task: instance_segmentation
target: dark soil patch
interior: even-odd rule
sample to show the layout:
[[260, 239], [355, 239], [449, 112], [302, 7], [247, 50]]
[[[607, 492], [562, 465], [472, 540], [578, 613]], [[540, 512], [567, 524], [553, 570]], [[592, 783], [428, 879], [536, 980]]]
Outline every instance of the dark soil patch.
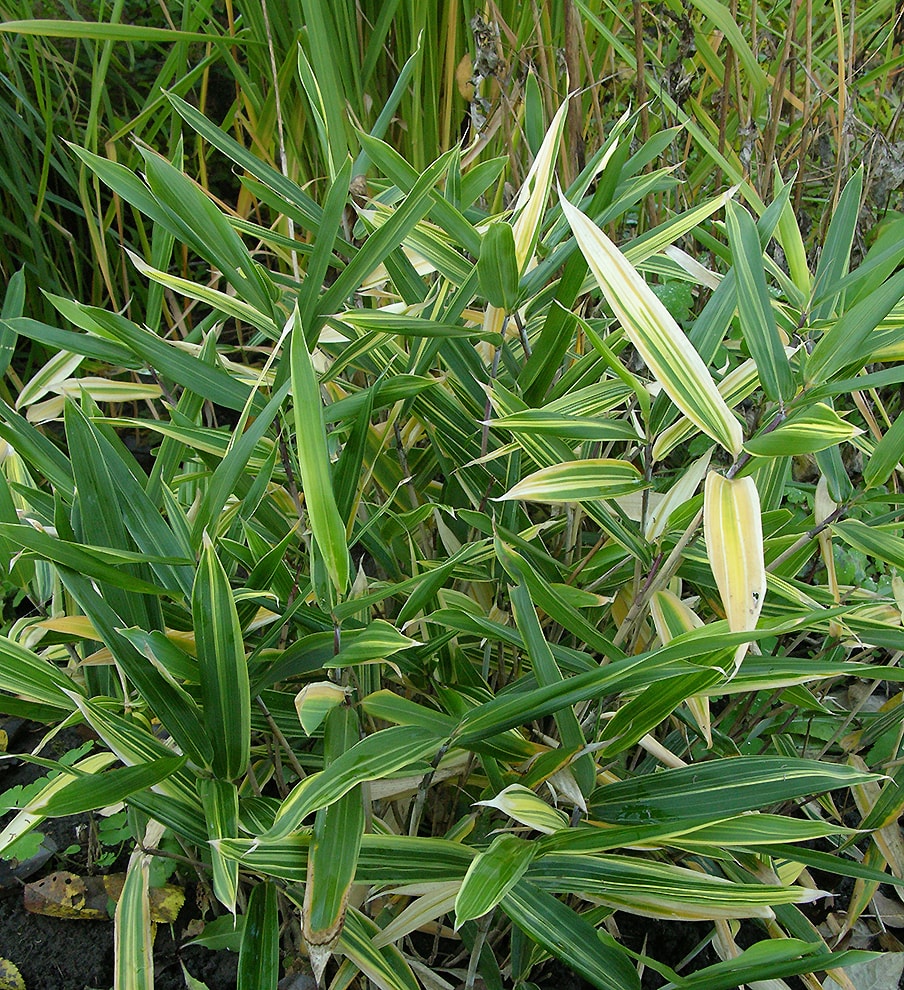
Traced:
[[[0, 901], [0, 955], [18, 966], [28, 990], [106, 990], [114, 983], [113, 922], [65, 920], [30, 913], [24, 910], [21, 895], [11, 895]], [[192, 976], [205, 982], [211, 990], [229, 990], [236, 985], [237, 955], [226, 952], [212, 952], [199, 947], [180, 948], [167, 926], [158, 926], [154, 951], [155, 990], [185, 990], [185, 981], [179, 964], [180, 958]], [[174, 930], [181, 931], [184, 925], [177, 923]]]
[[[90, 849], [91, 819], [88, 814], [44, 821], [39, 828], [50, 847], [59, 851], [36, 870], [21, 878], [9, 875], [9, 862], [0, 862], [0, 956], [16, 964], [29, 990], [108, 990], [114, 983], [113, 922], [59, 918], [28, 912], [24, 908], [23, 886], [62, 868], [85, 876], [100, 873], [93, 864]], [[185, 990], [186, 985], [180, 964], [181, 959], [192, 976], [206, 983], [210, 990], [230, 990], [236, 986], [237, 955], [226, 951], [214, 952], [201, 947], [183, 946], [185, 928], [200, 917], [195, 885], [187, 885], [184, 905], [174, 925], [157, 925], [154, 947], [155, 990]], [[21, 761], [0, 762], [0, 791], [29, 784], [46, 774], [47, 770]], [[12, 750], [29, 753], [39, 744], [44, 730], [16, 720], [0, 720], [11, 731]], [[74, 730], [58, 735], [41, 755], [54, 760], [85, 742]], [[125, 850], [119, 860], [109, 865], [108, 872], [125, 871], [128, 855]], [[12, 818], [13, 812], [0, 817], [0, 822]], [[59, 853], [68, 850], [63, 862]]]

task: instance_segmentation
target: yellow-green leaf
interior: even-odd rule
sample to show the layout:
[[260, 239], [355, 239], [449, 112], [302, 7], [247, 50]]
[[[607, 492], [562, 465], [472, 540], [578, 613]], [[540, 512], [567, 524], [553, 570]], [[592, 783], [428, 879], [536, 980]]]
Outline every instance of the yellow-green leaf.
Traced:
[[[704, 534], [708, 558], [722, 601], [729, 627], [732, 632], [755, 630], [766, 592], [766, 579], [759, 494], [752, 477], [729, 479], [712, 470], [706, 478], [704, 494]], [[735, 652], [735, 663], [738, 667], [749, 645], [742, 644]]]
[[515, 885], [527, 870], [535, 854], [536, 846], [512, 834], [502, 834], [495, 837], [490, 846], [472, 861], [465, 876], [455, 902], [455, 924], [458, 929], [464, 922], [480, 917], [492, 910]]
[[307, 684], [295, 697], [295, 708], [302, 726], [306, 734], [310, 736], [322, 723], [328, 712], [343, 702], [346, 696], [346, 690], [330, 681], [320, 681]]
[[567, 826], [567, 819], [562, 813], [554, 809], [530, 789], [518, 784], [511, 784], [490, 800], [476, 802], [480, 805], [495, 808], [522, 824], [546, 834], [551, 834]]
[[842, 418], [828, 405], [816, 402], [797, 415], [790, 417], [773, 430], [761, 433], [744, 443], [744, 450], [758, 456], [795, 456], [822, 451], [861, 434], [862, 430]]
[[741, 452], [743, 437], [741, 426], [720, 394], [705, 364], [669, 312], [622, 253], [596, 225], [562, 196], [561, 205], [579, 246], [616, 317], [654, 376], [677, 407], [701, 430], [719, 443], [735, 457]]
[[615, 459], [590, 459], [571, 461], [541, 469], [528, 476], [514, 486], [497, 500], [522, 500], [555, 503], [616, 498], [649, 487], [638, 469], [628, 462]]

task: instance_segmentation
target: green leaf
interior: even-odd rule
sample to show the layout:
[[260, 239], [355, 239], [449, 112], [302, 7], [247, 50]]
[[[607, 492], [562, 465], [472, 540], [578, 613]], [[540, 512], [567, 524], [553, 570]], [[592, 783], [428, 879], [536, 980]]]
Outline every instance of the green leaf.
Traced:
[[527, 878], [542, 889], [552, 892], [588, 895], [614, 907], [650, 917], [691, 920], [731, 919], [745, 917], [773, 918], [770, 905], [811, 901], [823, 896], [825, 892], [799, 887], [775, 886], [764, 884], [742, 884], [670, 864], [622, 855], [585, 856], [569, 853], [565, 855], [545, 855], [534, 861]]
[[819, 258], [813, 285], [814, 295], [818, 301], [813, 307], [811, 315], [814, 320], [829, 318], [835, 309], [840, 295], [837, 287], [848, 270], [851, 251], [859, 219], [863, 186], [863, 170], [861, 166], [850, 178], [842, 191], [832, 215]]
[[[77, 304], [74, 315], [95, 324], [122, 344], [126, 346], [159, 375], [171, 380], [218, 405], [239, 411], [243, 409], [251, 392], [250, 387], [219, 368], [211, 365], [121, 316], [101, 309]], [[259, 395], [255, 402], [255, 411], [264, 403]]]
[[265, 317], [272, 318], [272, 283], [251, 257], [247, 249], [223, 213], [191, 179], [161, 156], [149, 150], [140, 149], [145, 166], [145, 177], [151, 191], [168, 216], [170, 229], [180, 241], [189, 245], [222, 272], [225, 277], [241, 297], [254, 305]]
[[855, 951], [829, 952], [822, 941], [808, 942], [791, 938], [763, 940], [729, 960], [710, 966], [665, 985], [662, 990], [732, 990], [741, 985], [759, 981], [776, 980], [799, 974], [846, 967], [874, 957], [873, 953]]
[[71, 498], [74, 491], [74, 480], [70, 461], [53, 443], [24, 418], [16, 413], [4, 402], [0, 402], [0, 437], [4, 440], [26, 461], [46, 478], [61, 493]]
[[512, 312], [516, 307], [518, 300], [520, 278], [518, 260], [516, 256], [514, 234], [510, 223], [499, 221], [489, 225], [483, 236], [477, 268], [481, 291], [490, 305], [501, 309], [508, 313]]
[[[124, 763], [130, 766], [146, 764], [156, 760], [173, 758], [172, 749], [157, 739], [149, 730], [139, 723], [124, 718], [88, 699], [77, 698], [77, 705], [85, 720], [99, 736], [107, 747]], [[200, 809], [193, 776], [183, 769], [171, 773], [160, 781], [156, 789], [165, 805], [180, 805], [184, 809]], [[206, 833], [203, 828], [195, 841], [202, 843], [206, 841]], [[135, 793], [129, 801], [138, 805], [140, 794]]]
[[[319, 809], [316, 815], [311, 845], [309, 851], [304, 903], [303, 934], [316, 979], [320, 980], [330, 955], [338, 944], [346, 914], [350, 889], [355, 876], [365, 822], [365, 815], [361, 787], [356, 786], [330, 805]], [[360, 729], [355, 711], [347, 707], [331, 709], [327, 716], [325, 730], [325, 757], [327, 764], [325, 772], [358, 741]]]
[[144, 555], [70, 542], [50, 535], [27, 524], [17, 524], [1, 523], [0, 536], [43, 559], [119, 588], [129, 590], [136, 594], [165, 595], [169, 593], [167, 589], [140, 579], [122, 568], [123, 563], [146, 559]]
[[233, 35], [219, 36], [213, 33], [201, 33], [122, 23], [82, 21], [78, 20], [30, 19], [26, 20], [10, 20], [0, 23], [0, 32], [44, 37], [84, 39], [105, 42], [145, 42], [155, 44], [164, 44], [177, 42], [188, 43], [236, 45], [238, 39]]
[[40, 795], [25, 807], [29, 812], [47, 817], [64, 817], [102, 808], [119, 803], [138, 791], [154, 786], [182, 767], [186, 761], [186, 757], [174, 756], [134, 766], [69, 778], [68, 782], [52, 793]]
[[348, 158], [333, 180], [326, 197], [319, 228], [297, 300], [300, 319], [303, 325], [314, 325], [320, 296], [333, 253], [333, 245], [340, 231], [349, 195], [349, 185], [352, 173], [352, 162]]
[[[528, 588], [521, 583], [511, 590], [510, 596], [515, 622], [521, 634], [539, 684], [543, 685], [560, 683], [563, 677], [541, 628]], [[562, 709], [554, 715], [563, 746], [568, 749], [581, 750], [587, 744], [577, 716], [572, 709]], [[583, 793], [590, 793], [595, 779], [595, 768], [590, 755], [579, 759], [575, 765], [576, 778]]]
[[904, 572], [904, 539], [890, 531], [868, 525], [858, 520], [851, 519], [834, 524], [831, 528], [833, 533], [841, 537], [843, 541], [861, 552], [892, 565]]
[[5, 636], [0, 636], [0, 691], [47, 705], [64, 712], [71, 712], [75, 706], [68, 692], [81, 692], [81, 688], [58, 669], [53, 663]]
[[[378, 265], [385, 262], [393, 250], [399, 246], [408, 234], [429, 211], [434, 187], [446, 171], [451, 161], [452, 153], [447, 152], [426, 169], [414, 184], [405, 199], [376, 231], [370, 235], [354, 257], [321, 298], [317, 311], [321, 314], [332, 313], [340, 308], [344, 300], [356, 290]], [[361, 143], [369, 153], [373, 153], [370, 141]]]
[[231, 781], [213, 778], [199, 780], [198, 789], [204, 810], [211, 847], [211, 860], [213, 868], [213, 888], [215, 897], [235, 916], [239, 872], [239, 863], [223, 856], [218, 847], [216, 840], [238, 836], [239, 801], [237, 789]]
[[199, 545], [201, 535], [206, 528], [213, 530], [228, 499], [237, 489], [242, 480], [247, 480], [249, 465], [253, 455], [265, 438], [265, 434], [278, 414], [283, 401], [289, 392], [291, 383], [287, 380], [272, 394], [265, 407], [248, 423], [250, 399], [243, 412], [236, 431], [231, 436], [222, 461], [215, 469], [193, 520], [192, 533], [194, 542]]
[[269, 839], [278, 839], [289, 834], [310, 814], [336, 801], [359, 783], [381, 779], [403, 768], [435, 754], [441, 748], [442, 740], [434, 732], [415, 726], [395, 726], [370, 734], [337, 759], [325, 770], [309, 776], [296, 786], [280, 807], [274, 826], [265, 836]]
[[[222, 128], [217, 126], [209, 120], [196, 108], [170, 91], [165, 94], [170, 103], [180, 116], [206, 141], [223, 153], [241, 168], [259, 179], [288, 203], [301, 213], [309, 229], [316, 233], [322, 216], [321, 207], [296, 184], [244, 147]], [[350, 250], [354, 250], [351, 245], [346, 245]]]
[[[63, 584], [91, 621], [99, 637], [110, 650], [117, 664], [185, 754], [200, 767], [209, 767], [212, 756], [211, 746], [204, 731], [204, 715], [194, 700], [165, 669], [148, 662], [148, 655], [140, 652], [118, 631], [125, 623], [96, 590], [94, 584], [82, 575], [67, 569], [62, 572]], [[127, 763], [135, 763], [134, 759], [122, 759]]]
[[879, 324], [904, 297], [904, 271], [899, 271], [886, 282], [850, 308], [825, 331], [806, 359], [805, 377], [807, 384], [819, 387], [846, 369], [859, 370], [871, 361], [870, 336]]
[[[3, 856], [14, 842], [34, 829], [47, 816], [42, 812], [34, 812], [24, 809], [18, 812], [12, 819], [0, 828], [0, 856]], [[59, 774], [44, 785], [32, 799], [31, 803], [39, 806], [50, 801], [53, 796], [71, 784], [73, 778], [67, 774]], [[116, 759], [112, 753], [95, 753], [76, 764], [74, 769], [79, 772], [93, 775], [101, 772]]]
[[904, 454], [904, 413], [901, 412], [876, 446], [863, 470], [863, 480], [865, 488], [869, 489], [886, 483], [899, 465]]
[[364, 629], [343, 635], [340, 641], [340, 651], [323, 663], [324, 668], [352, 666], [382, 660], [402, 650], [421, 645], [418, 641], [414, 640], [398, 631], [392, 624], [381, 619], [376, 619]]
[[504, 429], [516, 432], [547, 434], [565, 439], [596, 440], [623, 440], [636, 443], [641, 440], [634, 426], [619, 419], [596, 417], [592, 418], [576, 415], [569, 415], [541, 409], [529, 409], [492, 420], [490, 424], [494, 430]]
[[[434, 221], [452, 237], [454, 241], [475, 257], [479, 256], [481, 242], [479, 233], [463, 214], [431, 186], [428, 192], [430, 202], [429, 213]], [[359, 140], [364, 151], [380, 172], [404, 192], [412, 191], [418, 179], [418, 173], [390, 144], [365, 134], [359, 134]]]
[[764, 391], [771, 400], [784, 403], [794, 396], [795, 384], [790, 365], [777, 329], [765, 278], [762, 250], [754, 221], [746, 210], [730, 201], [726, 205], [727, 226], [735, 276], [739, 318], [745, 340], [756, 363], [760, 381]]
[[237, 990], [276, 990], [279, 974], [279, 925], [277, 907], [277, 886], [267, 880], [253, 887], [248, 900], [238, 964]]
[[626, 953], [614, 943], [610, 944], [586, 921], [565, 904], [523, 879], [503, 898], [502, 909], [525, 934], [600, 990], [640, 990], [640, 980]]
[[808, 760], [766, 756], [710, 760], [690, 766], [637, 777], [601, 787], [591, 797], [591, 814], [601, 820], [614, 823], [652, 822], [706, 815], [716, 806], [725, 817], [777, 803], [877, 779], [876, 775], [861, 772], [851, 767]]
[[291, 360], [291, 374], [294, 418], [296, 435], [295, 439], [307, 511], [312, 533], [322, 555], [333, 585], [341, 596], [346, 592], [349, 582], [349, 557], [344, 524], [338, 510], [330, 476], [329, 456], [319, 388], [297, 306], [292, 317]]
[[714, 23], [725, 37], [739, 63], [743, 67], [745, 77], [759, 95], [767, 92], [770, 80], [763, 68], [757, 55], [747, 42], [737, 20], [732, 14], [730, 8], [716, 0], [689, 0], [708, 19]]
[[202, 703], [207, 732], [213, 747], [213, 770], [216, 775], [231, 780], [243, 775], [248, 765], [250, 746], [250, 685], [241, 629], [229, 580], [209, 538], [206, 534], [192, 593], [192, 613], [198, 658]]
[[455, 901], [455, 926], [457, 930], [465, 922], [482, 916], [495, 908], [526, 872], [534, 856], [536, 847], [525, 840], [510, 834], [503, 834], [495, 837], [489, 847], [472, 861]]
[[813, 403], [783, 422], [775, 429], [768, 432], [764, 431], [744, 443], [744, 449], [750, 454], [769, 457], [794, 456], [821, 451], [859, 435], [862, 431], [842, 418], [829, 406], [822, 403]]

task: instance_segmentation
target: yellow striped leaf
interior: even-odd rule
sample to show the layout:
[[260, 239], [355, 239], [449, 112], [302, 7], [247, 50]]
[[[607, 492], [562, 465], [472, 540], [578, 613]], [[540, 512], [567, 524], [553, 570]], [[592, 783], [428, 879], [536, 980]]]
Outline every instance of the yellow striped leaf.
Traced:
[[[733, 633], [754, 630], [762, 608], [766, 590], [766, 577], [763, 553], [763, 539], [759, 495], [752, 477], [729, 479], [712, 470], [706, 478], [704, 494], [704, 535], [708, 558], [722, 601], [729, 628]], [[747, 652], [748, 644], [741, 644], [735, 654], [736, 669]]]
[[567, 820], [562, 813], [554, 809], [528, 788], [518, 784], [512, 784], [504, 789], [492, 799], [475, 803], [482, 806], [495, 808], [522, 824], [546, 834], [551, 834], [567, 826]]
[[496, 836], [490, 846], [473, 860], [465, 876], [455, 902], [455, 925], [457, 930], [465, 922], [482, 916], [492, 910], [515, 885], [527, 870], [535, 854], [536, 846], [514, 835], [506, 833]]
[[648, 486], [640, 472], [630, 462], [614, 459], [587, 459], [567, 462], [540, 469], [523, 479], [497, 500], [522, 500], [555, 503], [613, 498], [639, 491]]
[[646, 363], [653, 375], [677, 407], [701, 430], [719, 443], [735, 457], [741, 452], [743, 439], [741, 426], [720, 394], [706, 366], [672, 316], [624, 255], [593, 222], [561, 196], [562, 207], [576, 240], [609, 304], [627, 335]]

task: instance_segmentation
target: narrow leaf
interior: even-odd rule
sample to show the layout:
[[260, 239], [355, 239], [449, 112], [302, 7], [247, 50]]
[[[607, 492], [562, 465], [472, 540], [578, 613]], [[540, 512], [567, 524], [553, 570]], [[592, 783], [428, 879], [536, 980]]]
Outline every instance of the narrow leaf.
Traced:
[[745, 340], [756, 363], [763, 390], [772, 401], [784, 403], [793, 397], [795, 389], [791, 368], [778, 332], [766, 283], [762, 251], [755, 223], [747, 211], [730, 200], [726, 206], [727, 227], [732, 254], [740, 321]]
[[207, 732], [214, 749], [213, 770], [216, 775], [231, 780], [243, 774], [247, 767], [250, 749], [250, 687], [241, 629], [229, 580], [207, 534], [192, 592], [192, 613], [199, 666], [201, 692]]
[[704, 363], [666, 308], [620, 251], [596, 225], [561, 196], [562, 208], [572, 228], [579, 246], [619, 322], [657, 380], [678, 408], [700, 429], [736, 457], [740, 453], [743, 439], [741, 427], [720, 394]]
[[555, 503], [614, 498], [642, 490], [649, 486], [637, 468], [628, 462], [615, 459], [593, 459], [589, 460], [570, 461], [537, 471], [523, 479], [496, 501], [521, 500]]
[[344, 525], [338, 510], [330, 476], [329, 456], [319, 388], [297, 307], [292, 317], [291, 374], [297, 451], [306, 506], [312, 533], [322, 555], [334, 587], [342, 595], [347, 590], [349, 582], [349, 558]]
[[275, 884], [266, 881], [254, 886], [248, 900], [238, 964], [237, 990], [276, 990], [279, 974], [279, 925], [277, 909], [277, 890]]
[[515, 885], [527, 870], [535, 853], [535, 846], [521, 838], [510, 834], [503, 834], [495, 837], [489, 847], [472, 861], [455, 901], [455, 925], [457, 929], [465, 922], [482, 916], [492, 910]]

